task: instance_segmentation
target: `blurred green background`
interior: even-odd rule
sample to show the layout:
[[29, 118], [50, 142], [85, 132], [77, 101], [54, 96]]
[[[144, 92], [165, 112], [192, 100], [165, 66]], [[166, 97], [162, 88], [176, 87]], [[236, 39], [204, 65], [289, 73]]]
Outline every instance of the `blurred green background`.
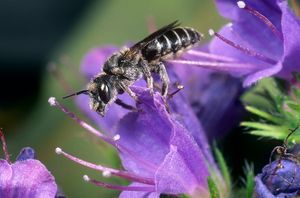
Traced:
[[[23, 3], [13, 1], [3, 4], [0, 14], [5, 26], [0, 34], [1, 88], [0, 111], [0, 125], [4, 128], [11, 157], [15, 158], [22, 147], [31, 146], [36, 150], [38, 158], [45, 164], [55, 177], [58, 184], [68, 197], [117, 197], [119, 192], [100, 188], [84, 182], [82, 176], [86, 174], [102, 181], [118, 184], [126, 185], [126, 182], [112, 178], [107, 179], [102, 177], [101, 173], [82, 167], [55, 154], [54, 149], [59, 146], [66, 151], [91, 162], [98, 163], [117, 168], [121, 168], [115, 152], [108, 146], [86, 135], [85, 130], [80, 127], [58, 109], [50, 107], [47, 101], [50, 96], [54, 96], [59, 99], [66, 94], [57, 80], [47, 71], [47, 65], [54, 64], [61, 70], [67, 81], [75, 90], [84, 86], [84, 82], [79, 73], [80, 61], [87, 51], [94, 47], [109, 44], [121, 45], [129, 41], [137, 41], [145, 37], [148, 33], [147, 20], [152, 17], [159, 28], [177, 19], [185, 26], [190, 26], [204, 33], [208, 40], [207, 31], [210, 27], [217, 29], [225, 22], [217, 13], [212, 0], [191, 0], [185, 1], [173, 0], [155, 1], [136, 0], [124, 1], [120, 0], [106, 1], [46, 1], [40, 2], [31, 0]], [[79, 115], [81, 115], [77, 108], [72, 104], [72, 100], [61, 101]], [[1, 159], [4, 154], [0, 152]]]

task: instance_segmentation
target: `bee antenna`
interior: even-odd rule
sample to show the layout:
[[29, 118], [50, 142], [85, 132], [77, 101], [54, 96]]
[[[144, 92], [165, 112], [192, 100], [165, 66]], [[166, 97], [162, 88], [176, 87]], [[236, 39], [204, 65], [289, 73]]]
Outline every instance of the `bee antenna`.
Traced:
[[83, 90], [76, 92], [72, 94], [65, 96], [62, 98], [64, 99], [74, 96], [82, 94], [87, 94], [88, 90]]
[[294, 129], [290, 129], [289, 128], [290, 132], [287, 136], [284, 141], [284, 145], [286, 146], [288, 144], [288, 140], [291, 135], [297, 131], [300, 126], [298, 124]]

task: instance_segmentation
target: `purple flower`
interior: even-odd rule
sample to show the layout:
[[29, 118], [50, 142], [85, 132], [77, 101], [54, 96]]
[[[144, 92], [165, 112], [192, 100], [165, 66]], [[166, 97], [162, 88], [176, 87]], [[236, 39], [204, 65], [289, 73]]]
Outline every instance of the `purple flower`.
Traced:
[[244, 86], [248, 86], [263, 78], [275, 75], [287, 79], [292, 79], [292, 71], [300, 71], [300, 64], [297, 57], [300, 53], [300, 42], [298, 38], [300, 34], [300, 21], [293, 12], [289, 9], [287, 0], [262, 0], [258, 1], [250, 0], [245, 1], [225, 0], [216, 0], [217, 6], [221, 15], [232, 21], [223, 27], [218, 34], [209, 29], [209, 34], [217, 36], [208, 45], [209, 55], [201, 51], [189, 53], [198, 56], [201, 60], [175, 60], [170, 62], [212, 69], [219, 71], [224, 71], [236, 76], [245, 76], [244, 82]]
[[225, 187], [221, 176], [211, 154], [203, 129], [185, 99], [180, 94], [173, 97], [170, 102], [170, 114], [166, 109], [165, 105], [161, 96], [157, 91], [152, 97], [145, 87], [132, 86], [133, 91], [138, 95], [139, 99], [142, 103], [137, 105], [138, 111], [126, 113], [122, 119], [118, 121], [118, 117], [111, 123], [118, 123], [113, 134], [108, 130], [106, 136], [80, 119], [59, 103], [53, 98], [49, 99], [50, 104], [58, 107], [74, 119], [83, 127], [93, 134], [100, 138], [114, 147], [118, 150], [123, 166], [126, 170], [118, 170], [84, 161], [69, 154], [57, 148], [56, 153], [61, 154], [70, 159], [84, 166], [101, 171], [103, 176], [107, 177], [113, 175], [132, 181], [132, 184], [128, 186], [121, 186], [99, 182], [84, 175], [85, 180], [100, 186], [123, 191], [119, 197], [159, 197], [160, 194], [187, 194], [193, 197], [209, 197], [207, 182], [207, 177], [212, 176], [217, 182], [220, 191], [224, 191]]
[[[187, 67], [179, 64], [169, 64], [170, 70], [174, 70], [183, 85], [184, 85], [183, 94], [188, 100], [194, 112], [201, 122], [209, 140], [214, 140], [215, 138], [219, 138], [235, 126], [237, 126], [239, 122], [245, 113], [244, 108], [240, 100], [241, 95], [244, 93], [245, 89], [243, 89], [241, 80], [228, 74], [213, 71], [196, 67]], [[194, 57], [187, 57], [191, 59]]]
[[289, 198], [296, 197], [300, 195], [300, 166], [299, 162], [296, 158], [292, 159], [284, 159], [284, 158], [272, 162], [264, 167], [261, 174], [258, 174], [255, 179], [255, 191], [256, 197], [260, 198], [264, 198], [266, 197], [270, 198], [274, 197], [279, 198]]
[[3, 149], [6, 159], [0, 159], [0, 198], [16, 198], [20, 197], [25, 198], [52, 198], [56, 196], [57, 190], [57, 186], [54, 178], [44, 165], [39, 161], [34, 159], [35, 153], [33, 149], [28, 147], [22, 149], [18, 157], [16, 162], [11, 163], [2, 131], [0, 131], [0, 137], [3, 144]]
[[[167, 69], [170, 77], [172, 78], [170, 87], [172, 88], [172, 84], [178, 83], [183, 85], [184, 89], [181, 91], [193, 108], [192, 109], [203, 125], [209, 140], [213, 140], [218, 135], [223, 135], [238, 123], [244, 112], [244, 109], [239, 99], [244, 91], [241, 80], [226, 74], [197, 67], [188, 67], [179, 63], [167, 63]], [[82, 111], [98, 125], [104, 131], [110, 131], [111, 134], [115, 132], [116, 128], [116, 124], [128, 111], [115, 104], [110, 105], [108, 110], [104, 118], [99, 118], [99, 115], [95, 112], [91, 111], [89, 107], [89, 98], [83, 94], [76, 97], [76, 102]], [[98, 73], [101, 72], [101, 67], [110, 55], [120, 49], [112, 46], [105, 46], [90, 50], [85, 56], [82, 62], [81, 72], [86, 77], [87, 82], [91, 79]], [[191, 50], [187, 51], [182, 57], [186, 59], [195, 59], [195, 57], [202, 57], [211, 58], [211, 54], [207, 53], [207, 48], [200, 48], [202, 49]], [[134, 101], [126, 93], [118, 96], [121, 99], [126, 103], [134, 106]], [[147, 87], [143, 79], [135, 83], [135, 85]]]
[[300, 64], [297, 57], [300, 53], [300, 42], [298, 38], [300, 34], [300, 21], [293, 12], [289, 9], [287, 0], [265, 0], [257, 1], [249, 0], [245, 1], [221, 0], [216, 0], [217, 6], [221, 15], [230, 20], [230, 24], [224, 26], [219, 33], [209, 32], [216, 35], [209, 46], [210, 52], [215, 55], [220, 55], [234, 59], [239, 63], [241, 67], [231, 68], [229, 72], [239, 75], [246, 75], [243, 85], [248, 86], [263, 78], [275, 75], [287, 79], [291, 79], [293, 71], [300, 71]]

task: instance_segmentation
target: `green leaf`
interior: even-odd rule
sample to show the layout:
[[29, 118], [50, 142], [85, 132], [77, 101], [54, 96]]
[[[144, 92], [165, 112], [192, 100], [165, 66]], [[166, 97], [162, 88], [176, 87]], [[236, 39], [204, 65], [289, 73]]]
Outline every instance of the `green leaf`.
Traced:
[[283, 120], [279, 118], [264, 111], [263, 111], [251, 106], [247, 106], [244, 108], [250, 112], [259, 116], [270, 121], [277, 123], [281, 123], [282, 121]]
[[225, 160], [222, 153], [221, 152], [215, 145], [214, 147], [214, 151], [218, 165], [219, 165], [221, 172], [223, 176], [228, 190], [232, 189], [231, 188], [231, 178], [229, 170]]
[[272, 137], [272, 138], [281, 140], [285, 138], [287, 135], [287, 134], [281, 131], [272, 131], [256, 130], [252, 130], [251, 129], [250, 134], [264, 137]]
[[245, 186], [246, 194], [246, 198], [251, 198], [253, 197], [254, 185], [254, 170], [253, 165], [249, 165], [247, 162], [246, 165], [244, 169], [244, 170], [246, 177]]
[[[250, 106], [245, 107], [248, 111], [254, 114], [260, 118], [256, 121], [250, 121], [242, 122], [240, 126], [250, 127], [250, 134], [284, 140], [288, 134], [289, 130], [300, 124], [300, 88], [296, 86], [290, 84], [288, 88], [286, 83], [279, 82], [279, 84], [277, 79], [274, 83], [265, 84], [257, 92], [252, 94], [265, 100], [262, 100], [263, 105], [257, 104]], [[300, 84], [300, 73], [294, 75]], [[299, 143], [300, 137], [296, 137], [292, 140], [296, 141], [293, 143]]]
[[288, 107], [289, 107], [293, 110], [299, 113], [300, 112], [300, 108], [299, 103], [292, 101], [286, 101], [286, 105], [288, 105]]
[[300, 97], [300, 90], [298, 88], [294, 87], [292, 89], [293, 94], [299, 99]]
[[271, 130], [273, 130], [278, 126], [276, 125], [271, 125], [263, 123], [255, 122], [241, 122], [241, 124], [239, 125], [252, 128], [256, 129], [267, 130], [273, 131]]
[[208, 177], [207, 180], [208, 185], [210, 193], [210, 197], [213, 198], [220, 198], [220, 195], [216, 184], [211, 177]]

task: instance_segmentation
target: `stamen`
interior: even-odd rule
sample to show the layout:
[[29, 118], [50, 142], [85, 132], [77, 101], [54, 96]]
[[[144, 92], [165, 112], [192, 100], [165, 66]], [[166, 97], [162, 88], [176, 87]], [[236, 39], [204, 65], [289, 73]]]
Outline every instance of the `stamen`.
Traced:
[[3, 129], [1, 127], [0, 130], [0, 137], [2, 144], [2, 149], [4, 153], [5, 158], [8, 163], [11, 164], [10, 157], [9, 155], [7, 146], [6, 141], [4, 135]]
[[238, 7], [242, 9], [246, 7], [246, 5], [244, 1], [238, 1], [237, 3]]
[[125, 179], [141, 183], [152, 185], [154, 185], [154, 183], [153, 179], [139, 176], [134, 173], [133, 173], [126, 171], [119, 170], [107, 167], [100, 165], [96, 165], [92, 163], [85, 161], [63, 151], [61, 148], [57, 147], [55, 150], [55, 152], [59, 155], [61, 154], [68, 159], [75, 162], [76, 163], [89, 168], [99, 171], [101, 171], [103, 176], [105, 177], [109, 177], [110, 175], [114, 175]]
[[50, 97], [48, 100], [48, 102], [50, 105], [51, 106], [56, 106], [56, 98], [54, 97]]
[[90, 178], [86, 175], [83, 176], [84, 181], [89, 182], [90, 180]]
[[244, 47], [238, 44], [231, 41], [218, 33], [215, 32], [211, 29], [209, 29], [209, 33], [212, 37], [214, 35], [227, 44], [248, 55], [256, 58], [267, 63], [272, 64], [276, 64], [277, 61], [274, 60], [270, 58], [256, 52], [246, 47]]
[[116, 134], [113, 138], [114, 141], [118, 141], [120, 139], [120, 135], [118, 134]]
[[107, 170], [102, 172], [102, 176], [107, 178], [111, 177], [112, 173], [109, 171]]
[[219, 71], [229, 71], [233, 69], [234, 69], [237, 71], [242, 71], [246, 73], [255, 71], [259, 68], [263, 67], [264, 66], [260, 66], [246, 63], [236, 63], [220, 62], [216, 62], [198, 61], [180, 60], [170, 60], [167, 62], [178, 64], [182, 64], [200, 67], [205, 68], [213, 69]]
[[213, 29], [209, 29], [208, 32], [210, 36], [214, 36], [215, 34], [215, 33]]
[[89, 178], [89, 176], [85, 175], [84, 174], [83, 179], [87, 182], [89, 182], [95, 184], [95, 185], [111, 189], [115, 190], [126, 191], [136, 191], [149, 192], [153, 192], [155, 191], [155, 187], [153, 186], [123, 186], [110, 184], [99, 181], [98, 181], [94, 179]]
[[200, 51], [193, 50], [189, 50], [185, 53], [188, 54], [193, 55], [199, 57], [208, 59], [218, 61], [231, 62], [235, 62], [238, 60], [229, 57], [218, 55], [216, 55]]
[[106, 142], [110, 144], [115, 146], [114, 141], [108, 137], [106, 136], [102, 133], [91, 126], [82, 120], [73, 113], [70, 111], [64, 106], [57, 101], [55, 97], [50, 97], [48, 101], [50, 105], [50, 106], [54, 106], [59, 108], [60, 109], [74, 120], [81, 126], [86, 129], [87, 129], [87, 131], [94, 135], [98, 136], [99, 137]]
[[113, 139], [106, 136], [105, 135], [82, 120], [64, 106], [58, 102], [55, 98], [56, 97], [50, 97], [48, 101], [49, 102], [51, 106], [53, 106], [57, 107], [73, 119], [77, 123], [84, 128], [90, 133], [98, 137], [107, 143], [111, 145], [115, 148], [119, 150], [121, 152], [125, 153], [129, 156], [134, 160], [140, 164], [145, 166], [143, 167], [151, 171], [157, 169], [157, 166], [148, 161], [142, 159], [137, 155], [125, 147], [119, 144], [118, 145], [118, 141], [114, 141]]
[[276, 27], [267, 17], [263, 15], [253, 8], [249, 6], [243, 1], [238, 1], [237, 4], [239, 8], [247, 10], [248, 12], [256, 17], [262, 21], [273, 33], [276, 36], [281, 40], [283, 40], [283, 36], [282, 34]]
[[61, 148], [58, 147], [55, 149], [55, 153], [59, 155], [63, 153]]

